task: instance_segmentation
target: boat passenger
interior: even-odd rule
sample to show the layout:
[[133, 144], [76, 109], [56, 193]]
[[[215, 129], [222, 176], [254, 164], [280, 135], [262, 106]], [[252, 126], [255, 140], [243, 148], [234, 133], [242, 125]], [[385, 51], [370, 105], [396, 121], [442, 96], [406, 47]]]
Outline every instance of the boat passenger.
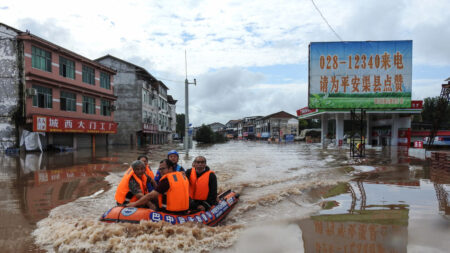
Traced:
[[157, 183], [156, 182], [154, 179], [155, 177], [153, 172], [150, 167], [148, 163], [148, 157], [144, 155], [140, 155], [137, 159], [145, 163], [146, 169], [145, 173], [147, 177], [147, 186], [148, 192], [150, 192], [155, 188], [156, 188]]
[[[172, 150], [168, 152], [167, 157], [174, 165], [175, 172], [176, 171], [185, 172], [185, 170], [182, 166], [178, 164], [179, 159], [179, 155], [177, 151], [176, 150]], [[156, 182], [160, 182], [159, 181], [161, 177], [160, 172], [159, 174], [159, 170], [156, 174], [155, 179]]]
[[193, 164], [194, 168], [186, 170], [186, 175], [189, 180], [189, 193], [191, 200], [190, 208], [200, 210], [209, 210], [211, 206], [217, 204], [217, 180], [216, 176], [214, 172], [210, 170], [206, 163], [206, 158], [202, 156], [197, 156], [194, 160]]
[[[161, 173], [161, 179], [155, 190], [147, 194], [137, 201], [129, 204], [126, 206], [135, 207], [145, 204], [147, 204], [151, 209], [164, 211], [179, 214], [185, 214], [189, 207], [189, 184], [188, 180], [183, 172], [174, 171], [174, 165], [168, 158], [161, 161], [158, 171]], [[151, 201], [157, 201], [158, 208], [150, 204]]]
[[127, 170], [117, 188], [115, 195], [115, 199], [118, 205], [125, 205], [132, 202], [136, 201], [148, 193], [147, 186], [147, 177], [145, 174], [145, 164], [139, 160], [135, 160], [131, 165], [131, 169]]

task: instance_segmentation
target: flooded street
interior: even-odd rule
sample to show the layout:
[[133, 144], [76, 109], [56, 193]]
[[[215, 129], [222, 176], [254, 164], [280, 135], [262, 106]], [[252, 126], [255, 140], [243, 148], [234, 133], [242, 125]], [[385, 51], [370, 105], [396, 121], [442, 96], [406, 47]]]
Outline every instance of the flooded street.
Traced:
[[450, 247], [450, 198], [450, 170], [432, 167], [430, 162], [406, 157], [404, 151], [393, 148], [367, 150], [365, 159], [348, 159], [348, 149], [333, 149], [323, 150], [319, 145], [302, 143], [286, 144], [269, 144], [265, 142], [232, 142], [210, 146], [195, 146], [188, 157], [180, 151], [180, 164], [188, 169], [196, 155], [206, 156], [208, 165], [217, 174], [219, 191], [233, 189], [241, 194], [240, 201], [221, 225], [213, 228], [194, 224], [186, 224], [174, 226], [163, 223], [142, 222], [138, 225], [132, 224], [110, 224], [98, 222], [99, 217], [115, 204], [114, 193], [123, 173], [138, 155], [145, 153], [149, 156], [151, 169], [155, 170], [169, 149], [180, 148], [174, 145], [143, 149], [115, 148], [104, 151], [98, 150], [94, 156], [90, 150], [51, 154], [30, 153], [18, 156], [1, 155], [0, 188], [3, 198], [1, 207], [0, 236], [2, 252], [43, 252], [47, 251], [72, 252], [136, 252], [145, 251], [168, 252], [407, 252], [447, 252]]

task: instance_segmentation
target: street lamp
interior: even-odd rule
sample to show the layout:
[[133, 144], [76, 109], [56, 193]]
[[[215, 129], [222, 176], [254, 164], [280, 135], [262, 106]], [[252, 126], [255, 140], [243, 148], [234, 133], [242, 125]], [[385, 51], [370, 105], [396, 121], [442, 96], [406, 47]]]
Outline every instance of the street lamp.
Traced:
[[189, 153], [189, 142], [190, 138], [188, 130], [189, 130], [189, 108], [188, 110], [189, 102], [189, 95], [188, 86], [189, 84], [193, 84], [196, 85], [196, 80], [194, 77], [194, 82], [189, 82], [187, 78], [186, 76], [185, 83], [185, 129], [184, 148], [187, 156]]

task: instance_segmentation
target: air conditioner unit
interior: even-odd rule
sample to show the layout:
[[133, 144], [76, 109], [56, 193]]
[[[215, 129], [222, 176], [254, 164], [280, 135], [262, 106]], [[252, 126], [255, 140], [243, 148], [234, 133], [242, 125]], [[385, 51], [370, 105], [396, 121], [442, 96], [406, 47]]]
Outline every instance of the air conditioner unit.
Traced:
[[111, 105], [110, 108], [111, 111], [116, 111], [117, 109], [116, 105]]
[[33, 88], [27, 88], [26, 90], [26, 94], [29, 98], [30, 97], [37, 95], [37, 90]]

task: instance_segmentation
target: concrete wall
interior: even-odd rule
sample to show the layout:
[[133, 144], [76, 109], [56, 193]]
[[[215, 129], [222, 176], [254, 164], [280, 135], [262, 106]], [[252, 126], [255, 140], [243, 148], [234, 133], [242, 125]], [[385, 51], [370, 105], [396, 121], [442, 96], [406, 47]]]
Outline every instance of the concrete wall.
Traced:
[[0, 25], [0, 152], [6, 149], [6, 148], [16, 146], [17, 142], [16, 135], [17, 134], [15, 123], [12, 117], [15, 112], [19, 109], [20, 83], [20, 74], [21, 64], [19, 61], [21, 51], [15, 38], [17, 34], [15, 31], [4, 26]]
[[114, 121], [119, 123], [117, 131], [117, 134], [111, 134], [109, 138], [109, 144], [122, 145], [136, 145], [136, 132], [142, 129], [142, 90], [137, 81], [136, 70], [134, 66], [109, 58], [105, 58], [98, 61], [100, 63], [118, 71], [114, 79], [114, 94], [118, 97], [115, 103], [117, 109], [114, 115]]

